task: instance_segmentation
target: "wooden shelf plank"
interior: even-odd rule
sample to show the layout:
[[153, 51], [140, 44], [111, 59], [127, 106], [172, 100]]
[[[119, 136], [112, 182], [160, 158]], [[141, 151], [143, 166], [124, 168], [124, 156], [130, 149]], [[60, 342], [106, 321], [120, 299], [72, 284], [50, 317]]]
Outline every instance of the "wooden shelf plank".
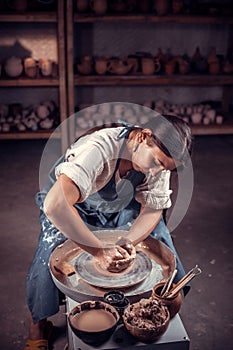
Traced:
[[126, 23], [130, 22], [141, 23], [164, 23], [187, 24], [233, 24], [233, 16], [216, 16], [194, 15], [174, 15], [158, 16], [155, 14], [110, 14], [100, 16], [93, 14], [88, 13], [86, 14], [82, 14], [74, 13], [74, 22], [79, 23], [89, 23], [100, 22], [111, 23], [126, 22]]
[[95, 75], [91, 76], [75, 76], [74, 81], [75, 85], [91, 86], [96, 85], [109, 85], [113, 86], [116, 85], [120, 86], [125, 85], [180, 85], [178, 86], [186, 85], [197, 86], [201, 85], [210, 86], [214, 86], [218, 85], [223, 86], [228, 85], [232, 85], [233, 79], [233, 75], [191, 75], [184, 75], [186, 76], [178, 75], [167, 76], [163, 75], [153, 75], [149, 76], [141, 75], [128, 75], [120, 76], [122, 75], [106, 76], [99, 76]]
[[10, 79], [4, 79], [0, 78], [0, 87], [16, 87], [35, 86], [57, 86], [59, 85], [59, 81], [58, 78], [46, 78], [30, 79], [26, 78]]
[[192, 134], [195, 135], [222, 135], [233, 134], [233, 124], [223, 124], [219, 125], [207, 125], [209, 126], [203, 125], [191, 125]]
[[22, 13], [1, 13], [0, 16], [0, 22], [57, 22], [57, 13], [55, 12], [24, 12]]
[[54, 131], [54, 130], [39, 130], [35, 131], [27, 131], [23, 132], [19, 131], [11, 132], [1, 132], [0, 135], [0, 140], [3, 139], [10, 139], [8, 140], [17, 139], [48, 139], [51, 137], [56, 139], [60, 139], [61, 137], [60, 133], [56, 132], [55, 134]]

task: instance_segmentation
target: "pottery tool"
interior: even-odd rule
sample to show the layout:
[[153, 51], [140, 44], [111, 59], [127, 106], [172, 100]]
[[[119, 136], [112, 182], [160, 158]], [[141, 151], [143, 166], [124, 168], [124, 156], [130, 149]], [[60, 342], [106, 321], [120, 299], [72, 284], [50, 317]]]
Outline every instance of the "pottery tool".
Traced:
[[196, 276], [200, 274], [202, 272], [200, 268], [199, 268], [197, 264], [196, 266], [187, 273], [175, 286], [171, 289], [166, 297], [168, 298], [172, 298], [173, 297], [188, 283]]
[[175, 269], [172, 274], [169, 280], [166, 288], [164, 292], [163, 291], [162, 289], [161, 296], [162, 297], [167, 297], [168, 294], [171, 286], [175, 277], [177, 273], [177, 269]]

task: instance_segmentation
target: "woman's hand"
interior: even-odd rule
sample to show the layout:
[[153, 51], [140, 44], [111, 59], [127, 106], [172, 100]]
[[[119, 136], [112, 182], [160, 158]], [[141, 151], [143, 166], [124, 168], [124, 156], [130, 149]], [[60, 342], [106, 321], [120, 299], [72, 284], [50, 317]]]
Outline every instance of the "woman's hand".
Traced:
[[134, 261], [136, 256], [136, 250], [132, 243], [129, 239], [122, 237], [120, 237], [117, 242], [113, 245], [104, 247], [100, 249], [96, 256], [102, 268], [106, 269], [107, 271], [117, 273], [121, 272], [133, 264]]

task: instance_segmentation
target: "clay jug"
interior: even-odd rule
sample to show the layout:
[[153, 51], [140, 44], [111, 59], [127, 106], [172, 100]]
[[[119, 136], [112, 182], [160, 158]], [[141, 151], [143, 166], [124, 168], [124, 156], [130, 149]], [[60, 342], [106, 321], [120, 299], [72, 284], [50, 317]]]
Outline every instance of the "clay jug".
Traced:
[[107, 9], [108, 5], [107, 0], [91, 0], [90, 3], [90, 5], [93, 11], [98, 15], [104, 15], [107, 11]]
[[[180, 291], [173, 297], [171, 298], [166, 298], [161, 296], [161, 292], [165, 282], [160, 282], [153, 287], [151, 297], [153, 299], [157, 299], [161, 301], [163, 305], [167, 307], [169, 311], [170, 315], [171, 318], [175, 316], [179, 311], [181, 307], [182, 303], [182, 295]], [[173, 288], [175, 285], [176, 284], [172, 284], [171, 288]]]

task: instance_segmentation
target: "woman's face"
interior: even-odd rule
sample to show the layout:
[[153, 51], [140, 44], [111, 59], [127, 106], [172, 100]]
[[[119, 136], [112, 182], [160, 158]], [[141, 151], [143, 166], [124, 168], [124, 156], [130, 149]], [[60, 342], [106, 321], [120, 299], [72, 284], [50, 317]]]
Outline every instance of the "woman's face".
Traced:
[[169, 157], [156, 145], [152, 146], [148, 146], [145, 142], [141, 142], [136, 151], [132, 153], [132, 164], [134, 169], [143, 173], [144, 174], [150, 174], [154, 176], [163, 170], [168, 170], [172, 171], [178, 166], [173, 159]]

